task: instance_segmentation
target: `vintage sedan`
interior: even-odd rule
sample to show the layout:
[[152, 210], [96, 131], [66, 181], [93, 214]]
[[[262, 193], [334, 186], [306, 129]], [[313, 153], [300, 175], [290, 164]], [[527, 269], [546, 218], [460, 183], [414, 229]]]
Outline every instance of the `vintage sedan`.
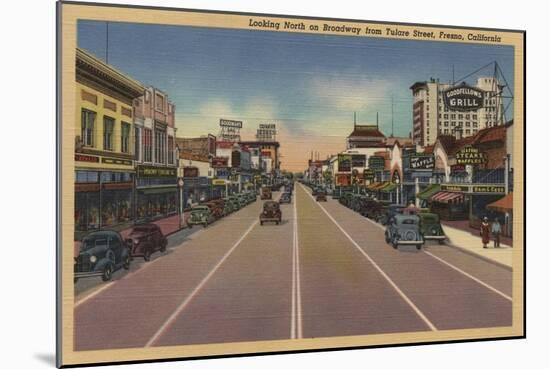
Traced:
[[290, 204], [292, 200], [291, 199], [292, 196], [290, 192], [283, 192], [280, 197], [279, 199], [279, 203], [282, 204]]
[[165, 252], [168, 243], [167, 239], [163, 234], [159, 226], [155, 224], [144, 224], [140, 225], [137, 225], [132, 228], [129, 234], [126, 238], [126, 240], [130, 248], [130, 255], [133, 257], [143, 257], [145, 261], [149, 261], [153, 253], [157, 251]]
[[386, 207], [384, 214], [380, 217], [380, 223], [384, 225], [387, 225], [392, 218], [397, 214], [401, 213], [404, 207], [403, 205], [395, 204], [391, 204]]
[[424, 212], [419, 212], [418, 215], [420, 219], [420, 229], [423, 235], [425, 240], [437, 240], [440, 244], [444, 244], [446, 237], [441, 225], [439, 216], [437, 214]]
[[367, 198], [363, 200], [362, 205], [359, 211], [362, 215], [370, 219], [378, 221], [380, 217], [384, 214], [385, 210], [383, 204], [379, 201], [375, 200], [371, 198]]
[[317, 202], [323, 201], [325, 202], [327, 201], [327, 197], [325, 192], [323, 191], [319, 191], [316, 193], [316, 197], [315, 197]]
[[246, 194], [238, 194], [237, 196], [237, 200], [238, 198], [240, 208], [243, 208], [249, 204], [248, 198], [244, 195]]
[[224, 216], [226, 216], [230, 214], [234, 211], [233, 202], [229, 199], [231, 198], [224, 198], [224, 207], [223, 212]]
[[212, 215], [215, 219], [219, 219], [219, 218], [223, 217], [223, 212], [224, 204], [218, 200], [212, 200], [204, 204], [205, 205], [209, 207]]
[[206, 227], [214, 221], [215, 219], [209, 207], [205, 205], [197, 205], [192, 208], [187, 223], [188, 227], [191, 228], [195, 225], [203, 225], [203, 227]]
[[267, 199], [271, 200], [272, 198], [272, 191], [270, 187], [262, 187], [261, 190], [261, 200], [267, 200]]
[[234, 211], [240, 210], [241, 207], [240, 202], [237, 196], [236, 195], [232, 195], [229, 198], [229, 200], [232, 204], [233, 208], [233, 212]]
[[391, 243], [396, 250], [401, 245], [411, 245], [416, 246], [417, 249], [420, 250], [425, 241], [420, 228], [420, 221], [418, 216], [414, 215], [404, 215], [398, 214], [393, 216], [387, 226], [385, 232], [385, 239], [387, 243]]
[[74, 269], [74, 282], [76, 283], [78, 279], [90, 277], [101, 276], [103, 281], [108, 281], [112, 278], [112, 274], [120, 268], [129, 269], [131, 260], [130, 252], [128, 243], [124, 240], [118, 232], [105, 230], [91, 233], [84, 237], [82, 240], [79, 253], [75, 258]]
[[253, 202], [257, 201], [257, 196], [255, 191], [250, 191], [246, 193], [246, 195], [250, 203]]
[[279, 203], [274, 201], [266, 201], [263, 205], [263, 210], [260, 215], [260, 225], [262, 225], [266, 222], [275, 222], [277, 225], [281, 223], [282, 215], [280, 208]]

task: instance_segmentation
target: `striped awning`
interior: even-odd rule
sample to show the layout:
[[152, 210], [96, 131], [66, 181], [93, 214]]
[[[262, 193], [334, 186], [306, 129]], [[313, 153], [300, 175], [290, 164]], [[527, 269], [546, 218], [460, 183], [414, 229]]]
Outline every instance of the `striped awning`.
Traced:
[[464, 202], [464, 194], [455, 192], [450, 192], [442, 191], [437, 193], [431, 197], [431, 200], [434, 201], [442, 203], [458, 204]]

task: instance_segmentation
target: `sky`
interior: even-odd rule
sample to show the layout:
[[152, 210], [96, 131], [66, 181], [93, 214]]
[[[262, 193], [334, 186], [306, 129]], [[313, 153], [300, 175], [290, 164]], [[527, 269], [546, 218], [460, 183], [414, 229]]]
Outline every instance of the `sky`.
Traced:
[[[281, 143], [282, 169], [299, 172], [305, 168], [312, 151], [318, 152], [321, 159], [345, 149], [345, 138], [353, 128], [353, 116], [356, 111], [358, 124], [375, 124], [378, 111], [380, 131], [389, 136], [392, 132], [392, 107], [393, 106], [393, 136], [408, 136], [412, 128], [412, 94], [409, 86], [416, 82], [438, 77], [442, 83], [451, 81], [454, 75], [457, 80], [496, 60], [513, 91], [513, 48], [509, 46], [479, 45], [427, 41], [397, 40], [378, 38], [303, 34], [269, 31], [224, 29], [127, 23], [103, 22], [81, 20], [78, 24], [78, 46], [104, 60], [122, 72], [146, 85], [151, 85], [167, 93], [176, 107], [177, 136], [190, 137], [219, 133], [219, 118], [243, 120], [242, 139], [253, 139], [259, 123], [276, 123], [278, 131], [277, 139]], [[475, 85], [475, 77], [492, 75], [493, 71], [489, 67], [465, 81]]]

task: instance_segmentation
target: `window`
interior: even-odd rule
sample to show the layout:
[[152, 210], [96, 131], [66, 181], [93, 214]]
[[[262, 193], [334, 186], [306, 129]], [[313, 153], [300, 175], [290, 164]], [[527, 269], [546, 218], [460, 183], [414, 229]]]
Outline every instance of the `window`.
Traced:
[[471, 132], [470, 129], [467, 129], [466, 132], [467, 135], [470, 135]]
[[466, 114], [465, 117], [466, 119], [470, 119], [470, 114]]
[[103, 144], [103, 149], [112, 151], [113, 149], [113, 141], [114, 119], [106, 116], [104, 116], [104, 123]]
[[125, 122], [122, 122], [121, 127], [121, 152], [125, 153], [129, 153], [130, 151], [130, 144], [129, 146], [130, 140], [130, 124]]
[[155, 109], [161, 112], [164, 112], [164, 98], [162, 95], [158, 94], [156, 94], [155, 97]]
[[477, 114], [473, 114], [472, 117], [472, 119], [477, 119]]
[[466, 127], [470, 127], [470, 122], [467, 122], [465, 123]]
[[81, 117], [81, 140], [83, 145], [93, 147], [94, 145], [94, 127], [95, 123], [96, 113], [82, 108]]
[[134, 159], [138, 161], [140, 160], [141, 145], [140, 144], [140, 129], [139, 127], [135, 127], [134, 132]]
[[145, 128], [144, 127], [142, 136], [143, 148], [143, 161], [146, 162], [152, 162], [152, 130], [150, 129]]
[[447, 121], [445, 121], [444, 124], [445, 127], [448, 127], [449, 126], [449, 122]]
[[173, 136], [168, 136], [168, 164], [174, 164], [174, 140]]
[[448, 119], [449, 118], [449, 114], [444, 114], [444, 119]]
[[451, 119], [456, 119], [456, 114], [451, 114]]
[[166, 134], [164, 130], [156, 128], [155, 131], [155, 162], [158, 163], [162, 163], [162, 164], [166, 163]]

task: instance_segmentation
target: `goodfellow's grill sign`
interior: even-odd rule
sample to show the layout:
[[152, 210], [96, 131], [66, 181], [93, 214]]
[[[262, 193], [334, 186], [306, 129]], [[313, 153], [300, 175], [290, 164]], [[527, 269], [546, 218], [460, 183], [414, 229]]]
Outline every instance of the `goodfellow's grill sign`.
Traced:
[[480, 89], [469, 86], [465, 84], [458, 86], [449, 88], [443, 92], [444, 103], [449, 110], [468, 111], [475, 111], [483, 107], [484, 97], [484, 92]]

